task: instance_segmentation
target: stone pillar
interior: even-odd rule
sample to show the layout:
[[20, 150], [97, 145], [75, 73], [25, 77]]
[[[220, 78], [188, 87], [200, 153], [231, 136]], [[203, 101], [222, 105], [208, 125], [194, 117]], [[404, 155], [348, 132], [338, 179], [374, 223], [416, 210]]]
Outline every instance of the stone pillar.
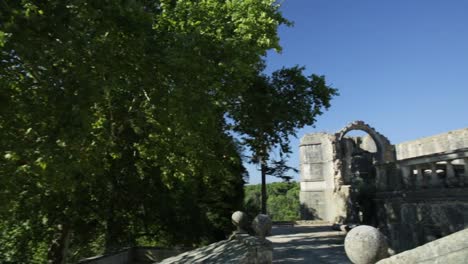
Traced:
[[377, 189], [380, 191], [385, 191], [389, 189], [388, 182], [386, 167], [383, 165], [377, 165], [375, 166], [376, 172], [376, 181]]
[[318, 133], [314, 134], [308, 134], [301, 139], [300, 152], [300, 167], [301, 181], [300, 186], [301, 190], [299, 198], [301, 205], [301, 218], [304, 220], [320, 220], [333, 221], [336, 215], [336, 202], [332, 196], [334, 189], [334, 177], [338, 172], [334, 166], [334, 147], [330, 135], [323, 133]]
[[440, 181], [437, 172], [437, 164], [434, 162], [430, 164], [431, 173], [430, 176], [430, 186], [433, 187], [438, 187], [440, 185]]
[[430, 185], [431, 181], [431, 173], [428, 172], [430, 164], [425, 164], [425, 166], [422, 171], [423, 175], [423, 188], [428, 188], [432, 185]]
[[468, 158], [465, 158], [463, 159], [464, 163], [464, 171], [463, 178], [460, 179], [460, 180], [463, 184], [463, 186], [467, 186], [468, 184]]
[[424, 178], [424, 173], [422, 165], [416, 165], [416, 168], [417, 172], [416, 176], [414, 180], [416, 189], [426, 188], [427, 186], [426, 180]]
[[455, 172], [454, 168], [451, 162], [451, 160], [447, 160], [446, 167], [446, 177], [445, 182], [446, 180], [446, 186], [450, 187], [454, 187], [455, 183], [456, 183], [456, 179]]
[[402, 177], [405, 190], [406, 189], [410, 189], [413, 187], [412, 184], [411, 178], [412, 174], [411, 167], [409, 166], [402, 166], [401, 169]]

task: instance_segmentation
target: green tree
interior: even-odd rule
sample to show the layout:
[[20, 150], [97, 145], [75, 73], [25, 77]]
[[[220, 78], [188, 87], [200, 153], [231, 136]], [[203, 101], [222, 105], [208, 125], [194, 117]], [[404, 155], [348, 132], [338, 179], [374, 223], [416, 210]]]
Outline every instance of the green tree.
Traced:
[[225, 119], [229, 102], [241, 96], [248, 87], [247, 80], [255, 76], [268, 49], [279, 49], [276, 29], [284, 20], [272, 0], [227, 1], [207, 0], [203, 1], [141, 0], [109, 1], [59, 0], [45, 1], [26, 0], [22, 1], [0, 1], [0, 114], [1, 186], [0, 225], [2, 229], [0, 258], [15, 263], [61, 263], [65, 260], [72, 262], [81, 257], [141, 243], [164, 245], [184, 244], [193, 245], [218, 239], [230, 228], [229, 213], [241, 207], [244, 169], [241, 163], [239, 145], [230, 133]]
[[[317, 116], [321, 115], [324, 109], [328, 109], [332, 98], [338, 94], [336, 89], [332, 88], [326, 84], [324, 76], [313, 75], [305, 76], [303, 72], [305, 68], [296, 66], [291, 68], [283, 68], [274, 72], [269, 76], [260, 73], [249, 83], [249, 87], [239, 98], [232, 102], [232, 109], [230, 113], [234, 121], [233, 129], [241, 135], [243, 142], [252, 153], [251, 162], [261, 165], [262, 193], [262, 213], [266, 213], [266, 175], [270, 173], [275, 175], [283, 173], [286, 168], [284, 160], [291, 152], [289, 143], [291, 136], [296, 136], [297, 130], [307, 125], [313, 125]], [[270, 163], [270, 152], [278, 149], [280, 161]]]
[[[139, 244], [171, 246], [179, 244], [193, 246], [221, 239], [230, 228], [229, 214], [242, 207], [243, 185], [246, 174], [241, 159], [242, 144], [254, 152], [253, 161], [266, 165], [269, 151], [279, 146], [283, 155], [288, 153], [288, 137], [295, 134], [297, 128], [313, 122], [335, 93], [320, 76], [303, 77], [302, 68], [281, 69], [269, 77], [261, 73], [267, 49], [279, 49], [277, 29], [280, 24], [289, 24], [279, 12], [274, 0], [175, 0], [128, 0], [110, 1], [60, 0], [42, 1], [34, 0], [12, 1], [0, 0], [0, 184], [0, 216], [1, 238], [0, 259], [17, 263], [54, 263], [73, 262], [82, 257]], [[242, 134], [242, 143], [235, 140], [232, 131]]]
[[[299, 192], [300, 190], [299, 183], [295, 182], [280, 182], [274, 183], [266, 184], [268, 197], [267, 204], [267, 212], [273, 221], [294, 221], [300, 219], [300, 211]], [[248, 215], [252, 218], [261, 212], [261, 184], [249, 185], [245, 186], [244, 208]]]

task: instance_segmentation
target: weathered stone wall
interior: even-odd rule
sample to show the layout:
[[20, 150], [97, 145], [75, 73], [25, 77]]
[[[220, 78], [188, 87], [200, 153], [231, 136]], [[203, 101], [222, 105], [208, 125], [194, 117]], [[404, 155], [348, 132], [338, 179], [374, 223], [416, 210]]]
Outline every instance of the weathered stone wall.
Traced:
[[[389, 239], [391, 246], [398, 252], [412, 248], [468, 227], [468, 128], [452, 131], [442, 134], [396, 145], [391, 145], [388, 139], [363, 122], [357, 121], [351, 123], [334, 135], [323, 133], [309, 134], [302, 139], [300, 148], [301, 168], [301, 191], [300, 196], [304, 219], [318, 219], [338, 223], [363, 223], [356, 215], [368, 215], [369, 210], [362, 210], [365, 206], [375, 213], [375, 218], [371, 219], [372, 225], [379, 226]], [[362, 190], [366, 190], [358, 178], [369, 179], [366, 175], [375, 175], [375, 181], [371, 184], [372, 196], [365, 196], [364, 201], [373, 201], [373, 203], [362, 203]], [[353, 170], [360, 161], [372, 162], [373, 166], [372, 174], [362, 170]], [[370, 135], [359, 139], [345, 137], [350, 130], [362, 130]]]
[[468, 255], [468, 229], [463, 230], [445, 237], [426, 244], [422, 246], [412, 249], [377, 262], [377, 264], [396, 264], [419, 263], [467, 263]]
[[301, 212], [302, 220], [330, 220], [333, 218], [331, 200], [331, 196], [333, 192], [333, 176], [333, 164], [333, 148], [331, 136], [325, 133], [309, 134], [302, 138], [300, 148], [301, 193], [300, 191]]
[[377, 183], [378, 189], [377, 197], [379, 226], [388, 237], [392, 247], [398, 252], [416, 247], [445, 236], [468, 227], [468, 133], [468, 129], [463, 129], [396, 145], [397, 161], [386, 166], [381, 166], [379, 178]]
[[437, 135], [423, 138], [398, 144], [395, 145], [396, 153], [397, 160], [407, 159], [427, 155], [438, 153], [447, 152], [457, 149], [468, 148], [468, 128], [460, 129]]
[[367, 135], [361, 138], [361, 148], [372, 153], [376, 153], [378, 151], [377, 147], [375, 143], [370, 135]]
[[456, 188], [452, 189], [444, 189], [422, 190], [405, 191], [389, 193], [378, 193], [377, 198], [379, 226], [380, 230], [388, 237], [391, 247], [397, 252], [399, 252], [413, 248], [463, 229], [468, 228], [468, 189], [464, 188]]
[[[300, 146], [300, 152], [301, 190], [300, 194], [301, 208], [301, 215], [303, 220], [323, 220], [332, 222], [343, 223], [349, 221], [355, 221], [349, 219], [357, 217], [350, 217], [350, 212], [352, 211], [353, 203], [350, 199], [352, 191], [351, 177], [352, 155], [355, 150], [364, 151], [368, 153], [372, 153], [373, 160], [379, 164], [383, 164], [394, 161], [394, 146], [382, 135], [373, 128], [361, 121], [356, 121], [351, 123], [335, 134], [320, 133], [308, 134], [302, 138]], [[367, 137], [345, 137], [348, 132], [353, 130], [361, 130], [369, 134]]]

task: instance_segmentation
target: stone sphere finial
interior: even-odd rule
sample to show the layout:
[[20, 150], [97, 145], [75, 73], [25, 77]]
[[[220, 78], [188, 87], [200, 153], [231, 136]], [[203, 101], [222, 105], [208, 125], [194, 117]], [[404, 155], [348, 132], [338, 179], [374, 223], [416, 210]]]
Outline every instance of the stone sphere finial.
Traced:
[[237, 231], [235, 232], [242, 233], [246, 233], [246, 231], [245, 231], [248, 227], [248, 225], [249, 223], [247, 214], [241, 211], [237, 211], [233, 213], [231, 219], [232, 219], [232, 223], [237, 227]]
[[269, 235], [271, 234], [272, 224], [272, 222], [269, 216], [264, 214], [258, 214], [254, 219], [252, 223], [252, 227], [258, 237], [264, 238]]
[[384, 258], [388, 257], [388, 246], [384, 236], [379, 230], [371, 226], [361, 225], [350, 230], [345, 239], [344, 245], [346, 253], [349, 259], [355, 264], [372, 264]]

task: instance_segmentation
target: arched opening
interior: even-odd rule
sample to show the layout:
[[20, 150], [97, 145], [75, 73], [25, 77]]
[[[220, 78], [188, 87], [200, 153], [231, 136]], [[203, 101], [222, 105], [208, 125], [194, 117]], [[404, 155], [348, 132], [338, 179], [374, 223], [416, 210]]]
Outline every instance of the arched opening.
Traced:
[[355, 134], [364, 133], [368, 135], [361, 138], [361, 142], [360, 145], [365, 148], [370, 152], [377, 153], [376, 156], [378, 162], [383, 163], [391, 156], [386, 152], [390, 151], [390, 147], [391, 145], [389, 140], [374, 129], [362, 121], [356, 121], [351, 123], [336, 134], [337, 141], [340, 142], [347, 136]]
[[376, 226], [377, 224], [375, 197], [377, 189], [376, 184], [377, 173], [376, 166], [378, 164], [384, 163], [389, 155], [385, 153], [391, 150], [389, 141], [371, 127], [361, 121], [357, 121], [348, 125], [336, 134], [337, 154], [337, 158], [341, 160], [341, 178], [343, 184], [349, 186], [349, 205], [347, 209], [347, 216], [348, 222], [358, 223]]
[[352, 185], [354, 181], [371, 180], [375, 185], [375, 171], [374, 164], [380, 159], [381, 153], [380, 147], [378, 145], [371, 135], [365, 131], [352, 129], [342, 134], [340, 142], [341, 157], [343, 164], [342, 170], [343, 184]]
[[374, 140], [370, 134], [364, 131], [360, 130], [351, 130], [345, 134], [345, 138], [351, 138], [357, 146], [358, 146], [362, 149], [371, 153], [376, 153], [378, 152], [377, 145]]

